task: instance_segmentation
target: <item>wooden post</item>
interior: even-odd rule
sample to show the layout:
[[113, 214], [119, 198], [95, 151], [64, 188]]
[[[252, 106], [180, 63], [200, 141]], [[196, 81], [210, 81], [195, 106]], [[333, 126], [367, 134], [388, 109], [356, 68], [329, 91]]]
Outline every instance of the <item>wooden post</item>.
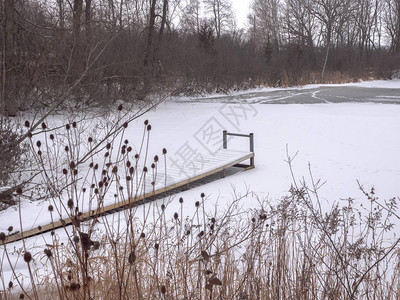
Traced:
[[[254, 153], [254, 134], [252, 133], [249, 134], [250, 142], [250, 152]], [[254, 156], [250, 158], [250, 164], [253, 168], [255, 166], [254, 161]]]
[[223, 149], [227, 149], [227, 132], [225, 129], [223, 132]]

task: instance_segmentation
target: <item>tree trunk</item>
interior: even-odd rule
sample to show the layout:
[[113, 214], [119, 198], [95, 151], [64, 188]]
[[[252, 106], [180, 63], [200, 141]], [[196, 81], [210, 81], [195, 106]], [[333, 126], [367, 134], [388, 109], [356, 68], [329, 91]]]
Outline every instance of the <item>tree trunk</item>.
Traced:
[[85, 0], [85, 32], [86, 44], [89, 44], [92, 36], [92, 17], [91, 8], [92, 0]]
[[17, 112], [17, 91], [16, 86], [15, 53], [15, 35], [16, 31], [15, 20], [14, 14], [15, 4], [14, 0], [5, 0], [4, 8], [5, 10], [5, 45], [3, 63], [3, 82], [2, 109], [1, 113], [10, 116], [15, 116]]
[[152, 56], [153, 46], [153, 39], [155, 28], [155, 23], [156, 13], [155, 15], [156, 0], [151, 0], [150, 11], [149, 25], [148, 30], [147, 43], [145, 57], [144, 62], [144, 66], [146, 67], [151, 64], [150, 60]]
[[73, 11], [73, 45], [71, 66], [72, 81], [77, 80], [84, 71], [85, 62], [83, 56], [83, 44], [81, 38], [81, 20], [83, 9], [83, 0], [74, 0]]

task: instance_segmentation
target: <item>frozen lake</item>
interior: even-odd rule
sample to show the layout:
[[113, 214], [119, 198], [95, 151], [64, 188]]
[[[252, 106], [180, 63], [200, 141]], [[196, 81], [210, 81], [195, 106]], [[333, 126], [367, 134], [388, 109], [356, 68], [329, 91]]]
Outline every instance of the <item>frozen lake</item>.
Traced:
[[355, 83], [340, 85], [308, 85], [303, 87], [282, 89], [280, 88], [266, 88], [228, 95], [215, 95], [212, 97], [206, 97], [206, 99], [199, 98], [195, 98], [185, 101], [198, 101], [215, 102], [234, 103], [244, 101], [248, 101], [252, 103], [271, 104], [302, 104], [325, 103], [345, 103], [352, 102], [363, 103], [367, 102], [393, 104], [400, 104], [400, 80], [392, 80], [390, 81], [379, 81]]

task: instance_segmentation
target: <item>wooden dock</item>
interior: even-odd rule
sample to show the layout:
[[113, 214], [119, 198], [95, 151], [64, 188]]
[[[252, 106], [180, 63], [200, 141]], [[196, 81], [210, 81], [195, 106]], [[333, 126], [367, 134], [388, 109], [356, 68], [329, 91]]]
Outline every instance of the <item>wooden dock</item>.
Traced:
[[[172, 195], [191, 188], [197, 186], [201, 185], [240, 171], [254, 168], [254, 150], [253, 135], [232, 134], [224, 131], [223, 136], [223, 149], [211, 154], [203, 155], [200, 160], [193, 161], [192, 169], [187, 172], [183, 171], [181, 166], [170, 167], [168, 170], [168, 177], [159, 177], [156, 182], [152, 182], [149, 177], [138, 190], [144, 191], [135, 197], [125, 201], [103, 206], [90, 211], [84, 212], [79, 218], [80, 221], [84, 221], [120, 211]], [[71, 218], [65, 218], [54, 222], [27, 230], [22, 233], [15, 233], [7, 236], [4, 243], [9, 243], [37, 235], [70, 225], [74, 222]], [[227, 149], [227, 135], [232, 135], [250, 138], [250, 151], [237, 151]]]

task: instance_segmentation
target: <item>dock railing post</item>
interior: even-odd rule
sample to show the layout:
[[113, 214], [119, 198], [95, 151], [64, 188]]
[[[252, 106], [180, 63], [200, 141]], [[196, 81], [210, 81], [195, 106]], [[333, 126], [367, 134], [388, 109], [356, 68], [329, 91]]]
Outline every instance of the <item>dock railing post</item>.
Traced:
[[[254, 154], [254, 134], [252, 133], [249, 134], [250, 146], [250, 152], [253, 152]], [[254, 155], [251, 159], [250, 157], [250, 164], [253, 168], [255, 166], [254, 161]]]
[[223, 132], [223, 149], [227, 149], [227, 132], [225, 129]]

